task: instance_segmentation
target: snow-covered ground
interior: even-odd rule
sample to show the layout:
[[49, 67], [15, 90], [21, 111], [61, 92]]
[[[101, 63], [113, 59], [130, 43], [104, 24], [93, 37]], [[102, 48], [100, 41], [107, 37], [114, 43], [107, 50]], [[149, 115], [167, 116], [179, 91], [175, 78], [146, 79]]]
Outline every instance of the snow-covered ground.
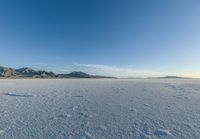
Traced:
[[131, 139], [160, 138], [196, 139], [200, 138], [200, 80], [180, 80], [126, 79], [74, 79], [64, 80], [23, 79], [21, 80], [0, 80], [0, 138], [3, 139]]

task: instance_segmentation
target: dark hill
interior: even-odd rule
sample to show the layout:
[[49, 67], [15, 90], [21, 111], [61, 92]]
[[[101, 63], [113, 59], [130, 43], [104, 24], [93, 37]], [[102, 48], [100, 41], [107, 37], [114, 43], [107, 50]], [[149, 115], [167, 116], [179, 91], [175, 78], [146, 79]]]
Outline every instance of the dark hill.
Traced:
[[56, 74], [52, 72], [42, 71], [33, 70], [33, 69], [26, 67], [18, 69], [4, 67], [0, 66], [0, 77], [3, 78], [114, 78], [112, 77], [100, 76], [94, 75], [90, 75], [83, 72], [79, 72], [75, 71], [68, 74]]

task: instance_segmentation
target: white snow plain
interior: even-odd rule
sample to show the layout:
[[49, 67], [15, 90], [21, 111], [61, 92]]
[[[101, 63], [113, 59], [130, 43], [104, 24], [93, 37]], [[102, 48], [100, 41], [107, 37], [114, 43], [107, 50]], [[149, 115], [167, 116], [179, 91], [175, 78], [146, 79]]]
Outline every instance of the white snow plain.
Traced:
[[155, 139], [159, 138], [164, 139], [196, 139], [200, 138], [200, 80], [178, 79], [174, 80], [170, 79], [166, 80], [156, 79], [59, 79], [13, 79], [6, 80], [0, 80], [0, 138], [3, 139], [151, 139]]

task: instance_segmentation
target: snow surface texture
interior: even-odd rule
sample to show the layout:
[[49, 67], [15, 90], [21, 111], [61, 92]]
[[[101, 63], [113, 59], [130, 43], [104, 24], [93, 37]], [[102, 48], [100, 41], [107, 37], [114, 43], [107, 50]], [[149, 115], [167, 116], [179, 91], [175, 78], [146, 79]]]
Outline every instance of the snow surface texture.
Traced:
[[180, 139], [196, 139], [200, 138], [200, 80], [174, 80], [146, 79], [140, 80], [132, 79], [85, 79], [51, 80], [41, 79], [23, 80], [0, 80], [0, 138], [3, 139], [150, 139], [152, 138], [171, 139], [175, 138]]

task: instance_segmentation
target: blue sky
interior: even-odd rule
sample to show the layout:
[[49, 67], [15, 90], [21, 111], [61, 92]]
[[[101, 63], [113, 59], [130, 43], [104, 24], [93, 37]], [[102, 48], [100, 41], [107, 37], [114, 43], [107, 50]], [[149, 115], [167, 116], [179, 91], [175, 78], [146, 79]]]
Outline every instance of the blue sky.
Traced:
[[111, 75], [121, 77], [142, 77], [151, 76], [174, 75], [200, 77], [200, 1], [196, 0], [187, 0], [183, 1], [177, 0], [168, 0], [164, 1], [158, 0], [17, 0], [0, 0], [0, 65], [14, 67], [21, 67], [28, 66], [37, 69], [44, 69], [67, 73], [74, 70], [81, 70], [92, 74]]

